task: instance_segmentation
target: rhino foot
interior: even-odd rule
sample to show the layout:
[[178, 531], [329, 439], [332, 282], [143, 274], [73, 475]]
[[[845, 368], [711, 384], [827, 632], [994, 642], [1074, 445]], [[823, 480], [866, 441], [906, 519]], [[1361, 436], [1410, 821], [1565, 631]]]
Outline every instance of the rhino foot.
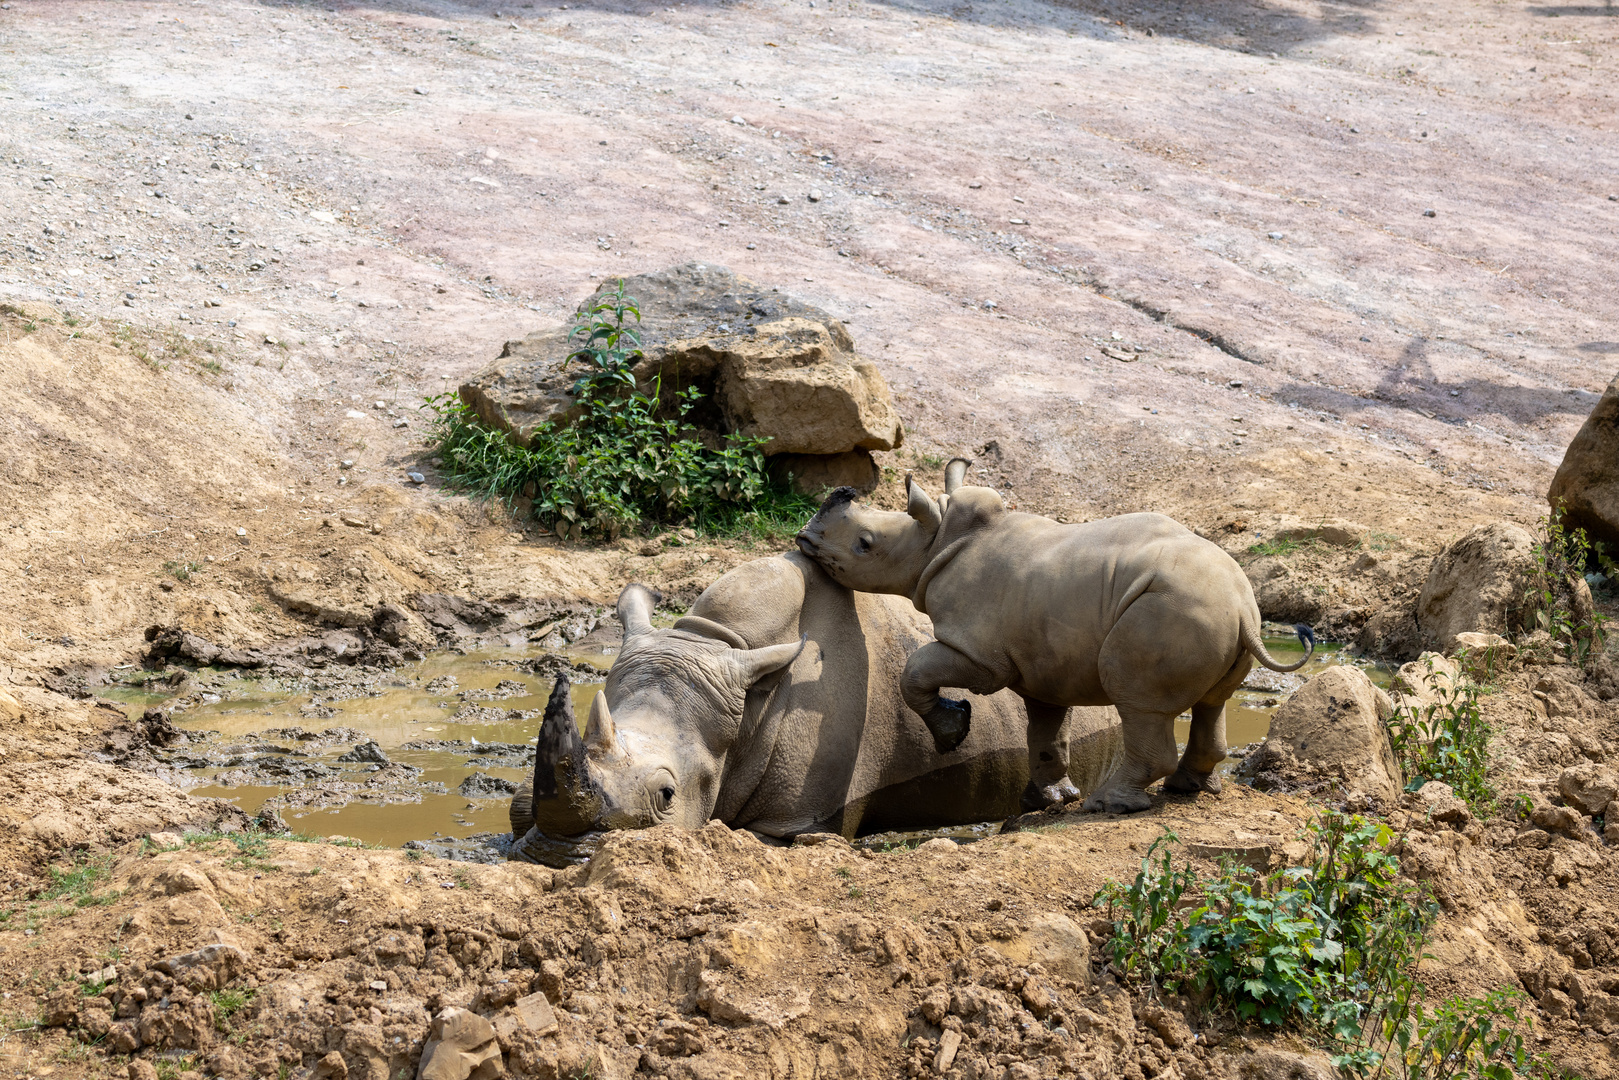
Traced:
[[948, 753], [956, 750], [968, 735], [971, 724], [971, 702], [940, 698], [937, 704], [922, 718], [934, 738], [935, 746], [939, 753]]
[[1151, 808], [1151, 800], [1145, 791], [1137, 789], [1115, 788], [1094, 793], [1086, 800], [1081, 808], [1082, 812], [1101, 812], [1115, 814], [1133, 813]]
[[1060, 806], [1066, 803], [1075, 801], [1081, 798], [1081, 793], [1068, 777], [1064, 776], [1056, 782], [1041, 786], [1031, 780], [1021, 796], [1020, 803], [1025, 812], [1034, 812]]
[[1199, 773], [1182, 767], [1164, 781], [1164, 790], [1171, 793], [1186, 794], [1206, 793], [1217, 794], [1221, 792], [1223, 786], [1221, 780], [1212, 773]]

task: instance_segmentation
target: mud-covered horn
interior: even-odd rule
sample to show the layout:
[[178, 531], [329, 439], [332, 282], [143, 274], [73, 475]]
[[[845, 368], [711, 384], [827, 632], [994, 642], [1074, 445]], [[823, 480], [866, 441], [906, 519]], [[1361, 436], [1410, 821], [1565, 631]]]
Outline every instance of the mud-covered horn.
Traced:
[[950, 460], [945, 467], [944, 478], [944, 490], [946, 494], [953, 495], [962, 484], [967, 470], [974, 463], [968, 459], [957, 457]]
[[570, 683], [566, 676], [559, 676], [554, 685], [538, 735], [532, 790], [534, 800], [555, 799], [559, 794], [558, 771], [571, 771], [581, 767], [584, 755], [584, 745], [579, 735], [572, 704]]
[[623, 589], [617, 602], [616, 611], [623, 629], [623, 644], [632, 638], [652, 631], [651, 616], [656, 605], [661, 599], [662, 595], [642, 584], [633, 583]]
[[612, 755], [616, 750], [616, 732], [606, 699], [605, 691], [598, 693], [593, 701], [586, 727], [584, 743], [589, 750], [602, 755]]

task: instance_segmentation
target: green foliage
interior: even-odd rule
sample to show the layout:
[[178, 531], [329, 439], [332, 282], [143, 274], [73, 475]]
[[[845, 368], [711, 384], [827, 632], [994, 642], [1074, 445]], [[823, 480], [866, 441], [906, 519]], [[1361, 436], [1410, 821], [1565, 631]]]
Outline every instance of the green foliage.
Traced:
[[583, 343], [569, 358], [587, 364], [587, 371], [573, 387], [581, 412], [573, 424], [538, 424], [523, 447], [507, 433], [488, 428], [452, 393], [426, 399], [435, 416], [430, 434], [453, 486], [476, 495], [512, 502], [521, 495], [532, 499], [534, 515], [564, 538], [618, 537], [645, 525], [690, 521], [709, 533], [772, 536], [794, 533], [817, 504], [767, 481], [762, 447], [766, 440], [731, 433], [717, 446], [706, 445], [688, 420], [702, 395], [694, 386], [664, 395], [660, 378], [646, 394], [638, 389], [632, 369], [641, 341], [629, 319], [639, 320], [639, 310], [620, 282], [616, 291], [599, 295], [572, 331]]
[[[1424, 705], [1402, 694], [1388, 722], [1391, 745], [1408, 780], [1408, 790], [1416, 790], [1429, 781], [1442, 781], [1477, 812], [1484, 812], [1493, 805], [1494, 791], [1487, 777], [1488, 751], [1492, 730], [1479, 708], [1480, 687], [1464, 676], [1451, 684], [1449, 680], [1430, 678], [1435, 700]], [[1431, 658], [1428, 663], [1430, 677], [1435, 670]]]
[[53, 865], [47, 867], [48, 884], [33, 900], [40, 902], [69, 901], [74, 906], [79, 907], [111, 903], [117, 896], [99, 897], [95, 895], [94, 889], [109, 876], [114, 859], [109, 855], [93, 857], [80, 857], [66, 868]]
[[162, 568], [169, 573], [177, 580], [183, 583], [189, 581], [193, 574], [199, 572], [201, 568], [199, 564], [188, 561], [171, 561], [163, 562]]
[[1567, 530], [1559, 513], [1541, 520], [1533, 554], [1536, 569], [1524, 598], [1523, 625], [1529, 631], [1541, 630], [1546, 632], [1553, 647], [1567, 652], [1582, 668], [1587, 668], [1604, 651], [1608, 618], [1595, 611], [1583, 582], [1584, 570], [1593, 557], [1593, 549], [1584, 529]]
[[231, 1017], [246, 1005], [254, 995], [254, 990], [234, 989], [224, 989], [212, 992], [208, 995], [214, 1011], [215, 1025], [219, 1031], [227, 1031]]
[[1307, 543], [1289, 538], [1277, 538], [1268, 541], [1264, 541], [1251, 545], [1247, 550], [1248, 554], [1260, 557], [1284, 557], [1292, 554], [1307, 546]]

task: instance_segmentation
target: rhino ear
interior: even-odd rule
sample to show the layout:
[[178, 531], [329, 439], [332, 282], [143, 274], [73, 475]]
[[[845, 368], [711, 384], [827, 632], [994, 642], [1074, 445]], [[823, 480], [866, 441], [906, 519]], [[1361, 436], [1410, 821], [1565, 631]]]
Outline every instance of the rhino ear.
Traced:
[[907, 473], [906, 482], [908, 493], [907, 513], [929, 534], [937, 531], [941, 522], [941, 512], [937, 503], [913, 481], [911, 476]]
[[655, 604], [661, 600], [661, 594], [639, 583], [633, 583], [623, 588], [617, 602], [616, 612], [623, 628], [622, 645], [632, 638], [652, 631], [650, 620]]
[[970, 459], [955, 457], [948, 462], [945, 469], [945, 493], [953, 495], [962, 484], [967, 470], [973, 463]]
[[737, 666], [742, 684], [750, 687], [761, 678], [785, 667], [796, 659], [805, 646], [806, 637], [801, 637], [798, 642], [765, 647], [752, 650], [733, 650], [733, 661]]

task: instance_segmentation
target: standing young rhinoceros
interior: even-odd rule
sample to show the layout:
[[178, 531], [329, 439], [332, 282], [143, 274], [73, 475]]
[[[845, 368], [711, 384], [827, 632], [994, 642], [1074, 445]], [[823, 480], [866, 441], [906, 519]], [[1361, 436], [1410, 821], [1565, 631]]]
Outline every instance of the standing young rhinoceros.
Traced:
[[[719, 578], [670, 629], [654, 629], [649, 621], [656, 595], [640, 584], [625, 587], [617, 603], [624, 641], [580, 738], [564, 681], [559, 683], [541, 727], [534, 777], [513, 799], [513, 831], [530, 857], [544, 857], [559, 837], [672, 822], [697, 829], [713, 818], [772, 837], [831, 830], [847, 837], [890, 829], [916, 829], [999, 819], [1018, 812], [1028, 779], [1023, 711], [1011, 693], [974, 698], [979, 721], [959, 756], [943, 757], [896, 689], [907, 658], [932, 639], [926, 621], [902, 600], [853, 593], [830, 580], [812, 561], [795, 552], [742, 565]], [[1080, 710], [1054, 734], [1051, 746], [1082, 782], [1096, 782], [1112, 768], [1122, 746], [1113, 710]]]
[[[1164, 515], [1143, 513], [1067, 526], [1032, 514], [1009, 512], [995, 490], [959, 485], [968, 463], [956, 458], [946, 468], [946, 493], [937, 503], [908, 478], [908, 512], [885, 512], [857, 505], [851, 487], [834, 490], [797, 540], [837, 583], [859, 591], [903, 595], [932, 619], [937, 640], [913, 652], [901, 677], [905, 702], [926, 721], [941, 753], [959, 747], [973, 725], [973, 703], [940, 698], [940, 688], [961, 686], [982, 695], [1010, 688], [1026, 700], [1033, 785], [1067, 799], [1079, 796], [1047, 745], [1066, 707], [1114, 704], [1122, 718], [1125, 755], [1116, 770], [1086, 799], [1083, 809], [1123, 813], [1148, 808], [1147, 785], [1165, 776], [1168, 791], [1220, 791], [1213, 769], [1226, 756], [1224, 705], [1251, 668], [1252, 658], [1275, 671], [1297, 670], [1309, 657], [1284, 667], [1269, 656], [1260, 638], [1261, 615], [1245, 573], [1225, 552]], [[1193, 715], [1187, 747], [1177, 766], [1173, 722], [1188, 707]], [[1314, 635], [1302, 625], [1297, 632], [1313, 653]]]

